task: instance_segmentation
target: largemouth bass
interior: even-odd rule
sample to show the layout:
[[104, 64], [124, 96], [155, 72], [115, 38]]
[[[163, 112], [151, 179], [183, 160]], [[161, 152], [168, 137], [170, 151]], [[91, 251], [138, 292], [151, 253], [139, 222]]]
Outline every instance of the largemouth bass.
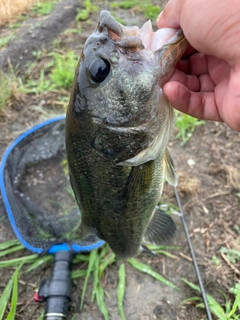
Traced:
[[173, 219], [156, 207], [162, 193], [164, 178], [172, 185], [177, 185], [177, 177], [171, 157], [166, 147], [174, 124], [174, 111], [160, 89], [168, 80], [172, 74], [176, 64], [186, 49], [188, 44], [181, 30], [165, 29], [153, 33], [151, 22], [145, 23], [141, 29], [137, 27], [126, 27], [117, 22], [108, 11], [101, 11], [100, 20], [95, 30], [89, 37], [86, 42], [78, 64], [66, 119], [66, 144], [71, 184], [82, 214], [81, 237], [93, 233], [107, 242], [119, 258], [127, 258], [137, 254], [143, 241], [160, 244], [172, 238], [176, 229]]

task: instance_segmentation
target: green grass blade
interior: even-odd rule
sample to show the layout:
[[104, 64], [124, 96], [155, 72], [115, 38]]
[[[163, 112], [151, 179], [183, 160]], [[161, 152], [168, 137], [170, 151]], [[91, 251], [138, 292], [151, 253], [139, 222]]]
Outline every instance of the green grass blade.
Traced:
[[26, 271], [27, 272], [29, 272], [35, 269], [44, 264], [52, 261], [53, 259], [51, 255], [44, 255], [46, 256], [38, 257]]
[[162, 251], [171, 250], [179, 250], [182, 248], [179, 246], [160, 246], [152, 245], [148, 244], [147, 247], [150, 250], [156, 251], [159, 250], [159, 251], [164, 250]]
[[89, 255], [77, 254], [79, 255], [76, 255], [73, 261], [73, 263], [85, 262], [89, 262]]
[[44, 315], [44, 312], [42, 312], [38, 318], [37, 320], [44, 320], [44, 317], [43, 319]]
[[2, 257], [11, 253], [25, 249], [24, 246], [20, 245], [16, 246], [15, 246], [2, 251], [1, 253], [0, 251], [0, 257]]
[[17, 305], [18, 299], [18, 280], [19, 272], [23, 264], [22, 262], [17, 269], [15, 271], [13, 277], [13, 285], [12, 292], [11, 307], [6, 320], [14, 320], [15, 318]]
[[86, 276], [84, 282], [81, 298], [80, 310], [82, 310], [84, 299], [84, 298], [86, 291], [87, 285], [89, 278], [94, 266], [95, 261], [97, 254], [97, 250], [92, 250], [90, 253], [89, 258], [89, 262], [87, 271]]
[[229, 320], [231, 317], [231, 315], [232, 317], [238, 308], [240, 311], [240, 286], [238, 286], [237, 291], [237, 293], [233, 304], [232, 309], [228, 315]]
[[12, 291], [12, 295], [11, 308], [7, 318], [7, 320], [10, 320], [15, 318], [16, 308], [18, 296], [18, 279], [19, 271], [21, 268], [23, 264], [22, 262], [17, 268], [11, 277], [0, 298], [0, 320], [2, 320], [5, 312], [6, 307], [10, 297]]
[[104, 300], [104, 291], [100, 283], [99, 283], [97, 287], [96, 294], [97, 303], [100, 310], [103, 315], [105, 320], [109, 320], [109, 316], [108, 311], [106, 304]]
[[35, 261], [35, 259], [38, 257], [35, 253], [34, 255], [24, 256], [26, 257], [21, 257], [9, 260], [1, 261], [0, 262], [0, 267], [7, 267], [11, 266], [9, 267], [15, 266], [22, 262], [23, 262], [23, 264], [27, 263], [31, 263]]
[[[213, 297], [208, 294], [206, 295], [209, 306], [211, 312], [216, 315], [219, 320], [226, 320], [225, 312], [223, 308], [220, 305]], [[200, 293], [201, 293], [200, 287], [196, 285], [184, 278], [181, 280], [194, 290]]]
[[86, 276], [87, 270], [74, 270], [73, 272], [72, 270], [71, 277], [73, 279], [75, 279]]
[[201, 298], [199, 297], [193, 297], [189, 298], [185, 300], [181, 303], [182, 304], [180, 305], [185, 304], [189, 302], [192, 302], [201, 301]]
[[134, 268], [140, 271], [148, 274], [160, 282], [164, 284], [170, 286], [168, 287], [179, 289], [176, 285], [171, 282], [158, 273], [156, 272], [150, 267], [149, 266], [138, 261], [133, 258], [129, 258], [128, 261]]
[[4, 290], [0, 298], [0, 320], [2, 320], [4, 315], [5, 311], [8, 301], [9, 300], [13, 285], [14, 274], [13, 274]]
[[16, 239], [12, 240], [11, 240], [1, 243], [0, 244], [0, 251], [5, 250], [13, 246], [16, 246], [20, 244], [18, 240]]
[[95, 260], [93, 272], [93, 286], [91, 298], [91, 302], [93, 302], [97, 293], [97, 288], [99, 284], [99, 267], [100, 259], [99, 255], [97, 255]]
[[99, 255], [100, 259], [104, 258], [108, 253], [110, 249], [109, 250], [109, 245], [105, 244], [101, 249], [101, 250]]
[[101, 259], [99, 267], [99, 278], [101, 278], [104, 272], [110, 264], [111, 265], [115, 260], [115, 255], [112, 251], [111, 253]]
[[118, 308], [119, 314], [121, 318], [121, 320], [126, 320], [123, 308], [123, 301], [125, 293], [125, 278], [126, 276], [125, 271], [125, 266], [123, 262], [120, 266], [119, 271], [119, 279], [117, 289], [117, 298]]

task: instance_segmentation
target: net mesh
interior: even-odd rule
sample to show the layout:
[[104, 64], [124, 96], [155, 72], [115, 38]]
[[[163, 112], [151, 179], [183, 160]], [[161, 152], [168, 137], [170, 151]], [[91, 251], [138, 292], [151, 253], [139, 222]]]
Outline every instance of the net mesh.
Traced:
[[[100, 239], [93, 235], [84, 240], [80, 240], [80, 233], [81, 215], [74, 198], [70, 185], [67, 171], [65, 143], [65, 118], [43, 126], [36, 130], [32, 131], [19, 141], [10, 152], [5, 162], [3, 174], [4, 178], [4, 187], [2, 186], [2, 195], [0, 199], [1, 221], [6, 222], [7, 212], [13, 228], [17, 234], [33, 247], [45, 250], [54, 244], [66, 242], [83, 246], [92, 244]], [[4, 189], [9, 203], [9, 208], [6, 204], [6, 201], [3, 196]]]

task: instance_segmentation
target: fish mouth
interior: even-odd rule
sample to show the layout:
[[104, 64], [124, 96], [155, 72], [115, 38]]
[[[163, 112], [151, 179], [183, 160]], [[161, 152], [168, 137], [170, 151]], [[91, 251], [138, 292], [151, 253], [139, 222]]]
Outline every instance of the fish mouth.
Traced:
[[135, 26], [133, 27], [126, 27], [116, 21], [109, 11], [103, 10], [100, 15], [100, 21], [98, 25], [98, 31], [101, 33], [106, 28], [108, 33], [109, 38], [113, 41], [116, 46], [123, 50], [128, 50], [135, 51], [145, 49], [149, 50], [153, 52], [158, 50], [170, 39], [174, 36], [178, 29], [168, 28], [160, 29], [154, 32], [153, 30], [151, 21], [149, 20], [140, 28]]

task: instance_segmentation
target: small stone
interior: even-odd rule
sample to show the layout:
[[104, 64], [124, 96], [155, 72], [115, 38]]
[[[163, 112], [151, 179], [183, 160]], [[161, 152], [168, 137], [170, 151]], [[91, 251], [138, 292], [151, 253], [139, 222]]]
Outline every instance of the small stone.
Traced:
[[187, 160], [188, 165], [191, 166], [193, 166], [197, 163], [194, 162], [196, 161], [194, 160], [190, 158], [190, 159]]

